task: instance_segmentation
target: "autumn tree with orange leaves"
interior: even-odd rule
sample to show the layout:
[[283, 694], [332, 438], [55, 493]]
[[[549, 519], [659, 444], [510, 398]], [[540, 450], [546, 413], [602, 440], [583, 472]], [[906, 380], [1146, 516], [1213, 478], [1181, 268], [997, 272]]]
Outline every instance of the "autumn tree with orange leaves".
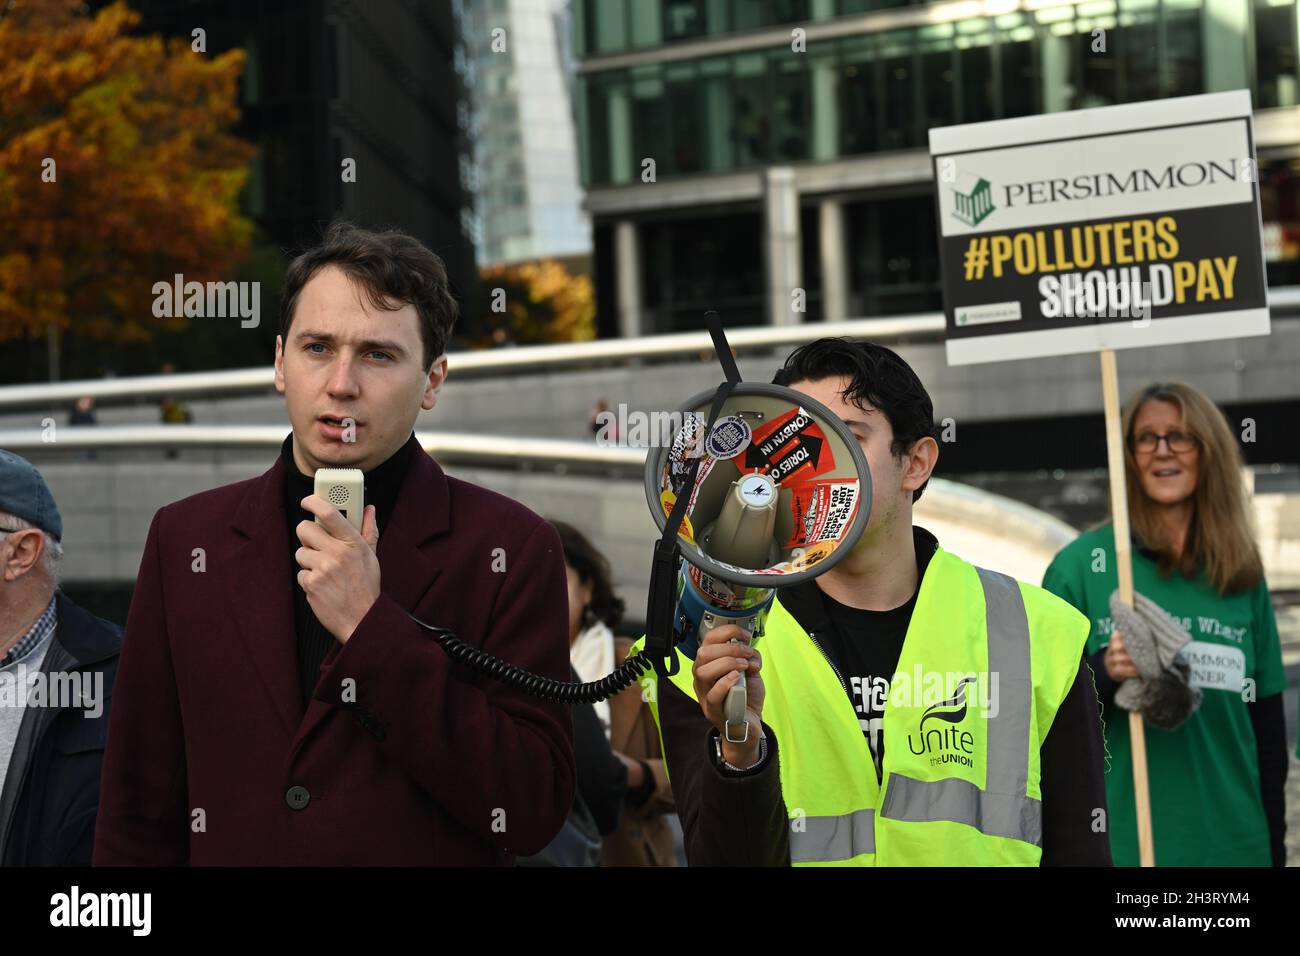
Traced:
[[590, 279], [583, 275], [573, 275], [559, 262], [550, 259], [537, 262], [489, 267], [481, 271], [478, 300], [475, 309], [478, 328], [484, 331], [470, 344], [492, 345], [491, 334], [497, 328], [505, 329], [510, 340], [518, 344], [534, 344], [593, 340], [596, 336], [594, 294]]
[[88, 16], [71, 0], [16, 0], [0, 7], [0, 342], [70, 329], [77, 335], [115, 342], [145, 340], [154, 329], [182, 327], [184, 319], [154, 318], [152, 285], [181, 273], [188, 282], [226, 279], [248, 249], [254, 225], [238, 213], [237, 198], [246, 181], [253, 147], [227, 132], [238, 119], [237, 92], [245, 54], [237, 49], [212, 58], [181, 40], [127, 35], [140, 18], [121, 1]]

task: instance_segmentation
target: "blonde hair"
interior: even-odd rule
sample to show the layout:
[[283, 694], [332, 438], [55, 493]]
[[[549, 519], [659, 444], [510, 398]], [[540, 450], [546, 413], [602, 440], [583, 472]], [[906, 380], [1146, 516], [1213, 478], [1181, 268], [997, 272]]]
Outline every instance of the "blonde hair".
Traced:
[[[1192, 578], [1202, 566], [1219, 595], [1238, 593], [1256, 587], [1264, 573], [1253, 531], [1254, 521], [1241, 475], [1244, 460], [1224, 413], [1206, 396], [1194, 387], [1178, 381], [1148, 384], [1131, 399], [1122, 413], [1127, 496], [1132, 529], [1145, 546], [1159, 554], [1158, 572], [1166, 577], [1175, 569]], [[1152, 399], [1168, 402], [1181, 410], [1185, 431], [1196, 440], [1199, 450], [1197, 483], [1193, 495], [1192, 517], [1181, 556], [1176, 557], [1159, 521], [1157, 504], [1143, 491], [1133, 445], [1133, 429], [1139, 410]]]

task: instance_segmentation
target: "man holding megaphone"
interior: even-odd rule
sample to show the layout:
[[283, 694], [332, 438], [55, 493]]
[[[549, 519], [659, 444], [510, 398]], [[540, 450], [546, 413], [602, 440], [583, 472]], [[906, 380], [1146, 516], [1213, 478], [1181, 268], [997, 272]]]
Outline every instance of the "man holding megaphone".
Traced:
[[[665, 757], [691, 865], [1110, 865], [1099, 710], [1092, 676], [1082, 655], [1090, 624], [1075, 609], [1039, 588], [968, 563], [941, 548], [933, 534], [912, 524], [912, 511], [938, 460], [932, 402], [915, 373], [893, 350], [848, 339], [822, 339], [795, 349], [772, 381], [822, 405], [848, 426], [866, 458], [871, 477], [869, 518], [856, 546], [821, 574], [777, 591], [757, 646], [734, 624], [706, 630], [693, 656], [667, 678], [647, 678], [647, 696], [661, 728]], [[744, 674], [747, 732], [738, 733], [725, 705]]]

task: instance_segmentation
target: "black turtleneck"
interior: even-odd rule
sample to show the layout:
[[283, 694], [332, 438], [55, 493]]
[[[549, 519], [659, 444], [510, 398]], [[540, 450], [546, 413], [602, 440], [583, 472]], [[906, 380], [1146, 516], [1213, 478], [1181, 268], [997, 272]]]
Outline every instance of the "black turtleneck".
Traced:
[[[291, 434], [282, 445], [281, 454], [285, 470], [285, 511], [287, 519], [292, 576], [290, 583], [294, 594], [294, 612], [302, 711], [306, 710], [320, 676], [320, 666], [335, 639], [317, 619], [295, 577], [301, 569], [293, 555], [302, 545], [295, 530], [300, 521], [314, 521], [314, 516], [300, 506], [301, 500], [314, 492], [314, 476], [302, 475], [294, 460]], [[403, 445], [385, 461], [364, 475], [364, 502], [375, 505], [377, 526], [382, 536], [418, 442], [413, 433]]]

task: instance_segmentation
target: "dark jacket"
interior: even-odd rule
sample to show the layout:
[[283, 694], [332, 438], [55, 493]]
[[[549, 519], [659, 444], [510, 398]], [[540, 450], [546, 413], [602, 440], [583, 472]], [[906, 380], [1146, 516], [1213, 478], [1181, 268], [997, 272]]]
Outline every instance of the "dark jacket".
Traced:
[[[101, 768], [109, 720], [109, 710], [121, 644], [121, 627], [86, 612], [60, 592], [56, 594], [57, 626], [41, 668], [45, 674], [90, 674], [92, 696], [84, 709], [78, 706], [26, 708], [0, 800], [0, 858], [5, 866], [90, 865], [99, 797]], [[84, 678], [79, 676], [71, 686], [84, 686]], [[96, 717], [86, 715], [99, 709]]]
[[[577, 789], [593, 817], [602, 836], [607, 836], [617, 830], [627, 791], [628, 770], [623, 762], [615, 755], [600, 718], [590, 703], [572, 705], [577, 766]], [[570, 668], [572, 682], [580, 682], [579, 676]]]
[[[572, 721], [565, 707], [523, 695], [453, 662], [407, 612], [513, 664], [561, 681], [568, 677], [566, 574], [561, 544], [555, 528], [512, 499], [452, 477], [420, 450], [412, 461], [378, 546], [382, 592], [344, 646], [336, 642], [324, 659], [313, 697], [302, 714], [296, 650], [282, 459], [261, 476], [166, 505], [152, 519], [125, 632], [119, 682], [110, 726], [94, 860], [97, 865], [288, 864], [509, 865], [517, 854], [537, 852], [558, 832], [573, 802], [575, 774]], [[350, 686], [356, 700], [344, 704], [343, 691]]]

